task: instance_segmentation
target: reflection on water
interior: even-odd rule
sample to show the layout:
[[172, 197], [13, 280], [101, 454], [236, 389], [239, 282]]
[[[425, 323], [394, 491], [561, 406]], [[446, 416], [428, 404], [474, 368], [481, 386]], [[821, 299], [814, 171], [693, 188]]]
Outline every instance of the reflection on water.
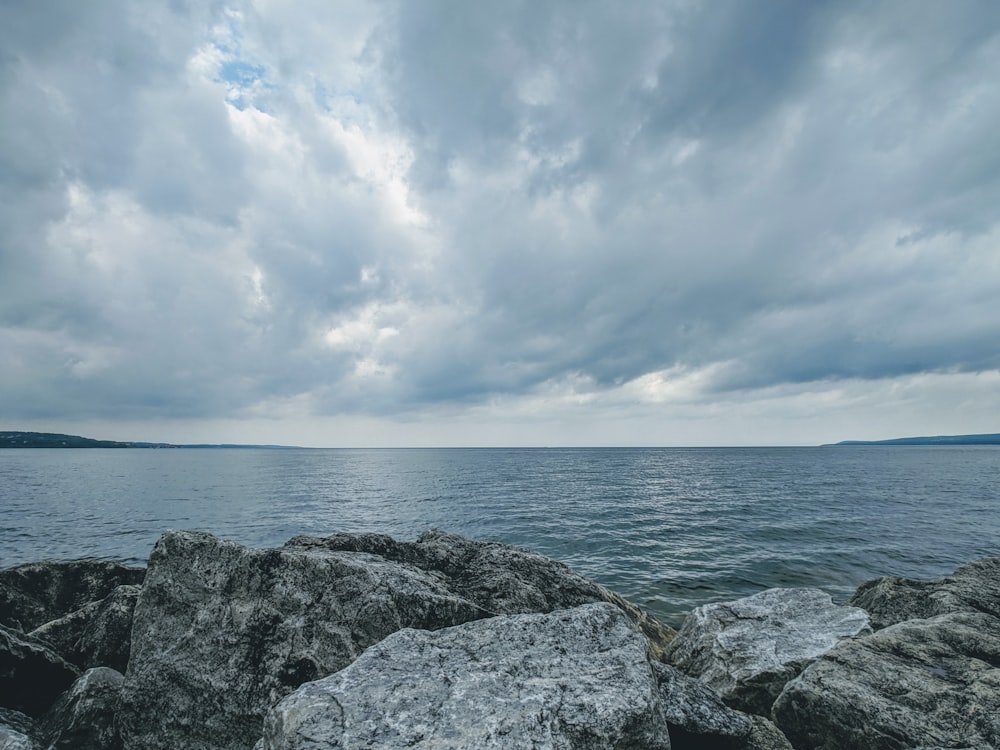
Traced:
[[691, 607], [776, 586], [818, 586], [844, 599], [861, 580], [884, 574], [936, 577], [975, 557], [1000, 554], [1000, 449], [988, 447], [950, 448], [728, 449], [99, 450], [0, 450], [0, 567], [38, 559], [90, 556], [142, 561], [165, 528], [203, 529], [251, 545], [277, 545], [298, 534], [322, 535], [340, 531], [375, 531], [410, 540], [429, 527], [524, 546], [563, 561], [672, 622]]

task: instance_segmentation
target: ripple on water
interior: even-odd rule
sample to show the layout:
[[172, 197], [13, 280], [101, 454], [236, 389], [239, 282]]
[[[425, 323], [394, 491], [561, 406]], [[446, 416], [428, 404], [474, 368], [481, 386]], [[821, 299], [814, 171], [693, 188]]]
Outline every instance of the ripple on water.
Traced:
[[1000, 552], [1000, 449], [646, 449], [464, 450], [0, 451], [0, 566], [50, 557], [63, 559], [91, 555], [134, 562], [143, 560], [166, 528], [200, 529], [255, 546], [279, 545], [294, 535], [372, 531], [410, 540], [429, 527], [522, 546], [565, 562], [674, 623], [693, 606], [750, 594], [771, 586], [818, 586], [842, 600], [863, 580], [884, 574], [928, 577], [941, 575], [968, 560]]

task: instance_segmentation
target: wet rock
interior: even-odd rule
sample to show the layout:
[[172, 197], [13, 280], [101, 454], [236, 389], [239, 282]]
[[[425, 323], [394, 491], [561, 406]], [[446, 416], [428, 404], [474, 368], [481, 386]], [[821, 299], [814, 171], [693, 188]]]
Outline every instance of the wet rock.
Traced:
[[786, 686], [773, 707], [773, 719], [797, 748], [832, 750], [899, 750], [921, 746], [1000, 748], [1000, 619], [978, 612], [949, 614], [892, 625], [866, 637], [841, 642]]
[[37, 736], [37, 728], [33, 719], [19, 712], [0, 707], [0, 750], [35, 750], [39, 745], [33, 738]]
[[16, 566], [0, 570], [0, 625], [26, 632], [81, 608], [85, 605], [106, 598], [118, 585], [141, 584], [145, 570], [113, 562], [94, 560], [78, 560], [67, 562], [46, 561]]
[[141, 587], [134, 585], [125, 585], [116, 587], [104, 600], [91, 603], [63, 617], [45, 624], [31, 631], [30, 635], [44, 641], [68, 661], [83, 669], [106, 666], [123, 673], [127, 667], [130, 650], [133, 612]]
[[441, 581], [411, 566], [400, 565], [370, 554], [341, 552], [319, 548], [251, 549], [201, 533], [171, 532], [164, 535], [151, 554], [146, 579], [135, 609], [131, 657], [122, 695], [121, 726], [125, 748], [249, 748], [259, 738], [264, 711], [301, 684], [335, 672], [353, 661], [363, 649], [405, 627], [434, 629], [484, 617], [483, 609], [445, 589]]
[[768, 716], [773, 703], [787, 682], [800, 673], [806, 666], [835, 645], [842, 639], [870, 631], [866, 614], [860, 609], [834, 605], [829, 595], [817, 589], [770, 589], [751, 596], [731, 602], [701, 606], [687, 616], [677, 637], [668, 647], [665, 660], [686, 674], [697, 678], [715, 690], [727, 704], [742, 711]]
[[338, 534], [326, 537], [296, 537], [286, 544], [287, 548], [320, 548], [337, 551], [351, 551], [375, 554], [384, 559], [413, 566], [431, 574], [455, 594], [474, 603], [492, 615], [545, 612], [574, 607], [589, 602], [606, 601], [618, 606], [640, 627], [650, 640], [654, 654], [659, 658], [676, 633], [618, 595], [595, 583], [563, 564], [527, 550], [500, 543], [478, 541], [437, 530], [422, 533], [415, 542], [398, 541], [382, 534]]
[[672, 750], [791, 750], [791, 746], [781, 732], [768, 720], [762, 717], [749, 715], [726, 706], [715, 692], [705, 684], [681, 673], [674, 668], [654, 661], [651, 666], [656, 676], [665, 718], [668, 722]]
[[1000, 556], [980, 560], [961, 566], [950, 576], [935, 580], [924, 581], [888, 576], [863, 583], [848, 603], [864, 609], [869, 613], [874, 628], [881, 628], [912, 619], [923, 619], [946, 613], [978, 611], [1000, 617]]
[[0, 706], [18, 711], [33, 716], [39, 716], [47, 710], [63, 691], [67, 689], [79, 675], [78, 670], [55, 653], [42, 642], [4, 626], [0, 626]]
[[530, 614], [493, 618], [433, 632], [404, 629], [370, 648], [345, 670], [303, 686], [268, 713], [262, 742], [257, 746], [265, 750], [290, 750], [349, 747], [407, 748], [411, 747], [494, 748], [670, 748], [670, 741], [644, 639], [618, 608], [603, 602], [547, 614]]
[[41, 732], [46, 750], [117, 750], [121, 745], [115, 726], [115, 716], [118, 708], [123, 676], [114, 669], [99, 667], [87, 671], [63, 694], [41, 721]]

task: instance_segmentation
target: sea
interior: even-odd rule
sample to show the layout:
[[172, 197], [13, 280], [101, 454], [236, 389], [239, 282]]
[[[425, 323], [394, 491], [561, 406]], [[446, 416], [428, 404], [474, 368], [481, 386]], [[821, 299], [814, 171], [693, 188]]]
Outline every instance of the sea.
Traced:
[[696, 606], [746, 596], [771, 587], [819, 587], [844, 602], [861, 582], [882, 575], [928, 578], [946, 575], [963, 562], [1000, 554], [1000, 446], [795, 448], [335, 449], [0, 449], [0, 568], [43, 559], [103, 558], [143, 564], [159, 536], [167, 529], [203, 530], [251, 546], [277, 546], [297, 535], [326, 535], [338, 532], [378, 532], [409, 541], [431, 528], [524, 547], [566, 563], [675, 626]]

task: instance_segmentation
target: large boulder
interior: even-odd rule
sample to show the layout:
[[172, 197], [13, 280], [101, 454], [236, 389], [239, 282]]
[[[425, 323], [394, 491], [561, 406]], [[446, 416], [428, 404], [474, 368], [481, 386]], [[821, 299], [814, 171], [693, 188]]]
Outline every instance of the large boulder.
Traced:
[[47, 750], [117, 750], [121, 746], [115, 726], [115, 719], [124, 677], [118, 672], [105, 666], [87, 670], [58, 700], [42, 719], [40, 732]]
[[978, 612], [947, 614], [893, 625], [866, 637], [842, 642], [788, 684], [773, 706], [773, 719], [798, 749], [807, 750], [898, 750], [919, 746], [1000, 748], [1000, 619]]
[[124, 687], [120, 721], [125, 748], [249, 748], [260, 735], [261, 719], [267, 709], [302, 683], [336, 672], [351, 663], [364, 649], [403, 628], [436, 629], [531, 607], [546, 610], [605, 599], [611, 600], [648, 629], [666, 638], [673, 634], [624, 601], [554, 561], [503, 545], [478, 543], [454, 535], [430, 534], [408, 546], [385, 537], [340, 535], [326, 539], [299, 538], [280, 549], [254, 550], [201, 533], [169, 532], [155, 546], [133, 618], [132, 649]]
[[530, 551], [501, 543], [478, 541], [437, 530], [422, 533], [415, 542], [398, 541], [386, 535], [372, 534], [337, 534], [326, 537], [295, 537], [286, 544], [286, 548], [320, 549], [359, 552], [377, 555], [383, 559], [415, 567], [433, 576], [451, 591], [493, 615], [544, 612], [574, 607], [587, 602], [608, 601], [623, 610], [649, 638], [654, 655], [659, 658], [676, 633], [615, 593], [581, 575], [564, 564]]
[[867, 610], [876, 629], [913, 619], [922, 619], [953, 612], [984, 612], [1000, 618], [1000, 556], [978, 560], [960, 567], [951, 575], [940, 579], [924, 581], [888, 576], [869, 581], [861, 585], [848, 604]]
[[500, 617], [433, 632], [404, 629], [370, 648], [345, 670], [302, 687], [268, 712], [260, 748], [264, 750], [296, 750], [350, 747], [408, 748], [415, 747], [470, 748], [631, 748], [670, 749], [668, 730], [659, 699], [657, 684], [647, 657], [647, 642], [618, 608], [602, 602], [555, 613]]
[[104, 599], [119, 585], [141, 584], [145, 570], [113, 562], [85, 559], [66, 562], [45, 561], [17, 566], [0, 570], [0, 625], [26, 632], [81, 608], [86, 604]]
[[130, 651], [133, 612], [141, 589], [136, 585], [123, 585], [116, 588], [105, 598], [100, 601], [90, 603], [73, 612], [33, 630], [30, 635], [46, 642], [58, 653], [70, 662], [83, 669], [106, 666], [123, 673], [127, 667]]
[[832, 648], [843, 638], [870, 632], [867, 615], [861, 609], [834, 605], [829, 595], [817, 589], [770, 589], [743, 599], [698, 607], [687, 616], [678, 635], [667, 649], [665, 660], [688, 675], [697, 678], [715, 690], [727, 704], [742, 711], [768, 716], [773, 703], [787, 682], [799, 674], [807, 665]]
[[152, 750], [156, 748], [250, 748], [260, 735], [264, 711], [303, 682], [324, 676], [345, 667], [365, 648], [403, 627], [437, 628], [483, 617], [481, 609], [446, 590], [438, 581], [412, 568], [391, 563], [372, 555], [333, 552], [320, 549], [253, 550], [203, 533], [169, 532], [160, 539], [150, 557], [147, 575], [134, 613], [131, 657], [123, 690], [120, 722], [125, 748]]
[[0, 706], [34, 716], [39, 716], [47, 710], [63, 691], [67, 689], [79, 675], [79, 671], [55, 653], [44, 643], [12, 629], [0, 625]]

